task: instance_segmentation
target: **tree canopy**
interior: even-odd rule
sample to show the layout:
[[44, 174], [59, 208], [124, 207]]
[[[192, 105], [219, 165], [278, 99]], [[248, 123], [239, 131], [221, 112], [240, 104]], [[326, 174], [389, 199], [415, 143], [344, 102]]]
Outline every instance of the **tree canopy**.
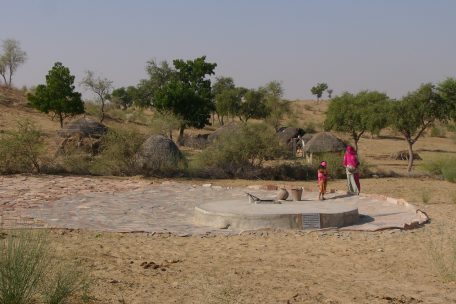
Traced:
[[148, 61], [145, 69], [150, 78], [144, 79], [140, 81], [137, 87], [135, 102], [138, 106], [143, 107], [150, 107], [154, 106], [155, 95], [158, 91], [163, 89], [166, 84], [175, 76], [176, 70], [172, 67], [171, 67], [167, 61], [162, 61], [158, 63], [155, 59]]
[[175, 115], [182, 118], [183, 122], [180, 128], [179, 141], [182, 140], [185, 128], [189, 127], [202, 128], [209, 122], [210, 113], [214, 108], [212, 91], [211, 90], [211, 81], [206, 77], [213, 74], [217, 63], [210, 63], [206, 62], [206, 57], [202, 56], [193, 60], [174, 60], [173, 63], [176, 72], [171, 75], [169, 80], [163, 85], [157, 88], [154, 95], [154, 106], [158, 111], [169, 110]]
[[349, 133], [354, 142], [355, 149], [358, 150], [358, 143], [362, 135], [367, 131], [373, 133], [378, 133], [381, 129], [385, 128], [388, 122], [386, 110], [389, 104], [389, 99], [386, 94], [375, 91], [364, 91], [354, 94], [346, 92], [332, 99], [327, 110], [324, 124], [326, 130], [333, 130]]
[[21, 49], [19, 41], [12, 39], [5, 39], [2, 44], [2, 48], [3, 52], [0, 55], [0, 74], [3, 78], [5, 86], [11, 86], [13, 73], [14, 74], [18, 67], [26, 61], [27, 57], [26, 52]]
[[122, 87], [113, 90], [111, 94], [111, 102], [112, 102], [117, 106], [123, 109], [126, 109], [132, 106], [137, 97], [138, 93], [137, 87], [131, 86], [126, 87], [128, 88]]
[[262, 89], [258, 90], [251, 89], [246, 92], [244, 96], [244, 100], [241, 105], [239, 113], [239, 117], [242, 121], [246, 122], [250, 119], [254, 118], [255, 119], [262, 119], [267, 117], [270, 111], [266, 105], [264, 97], [265, 97], [265, 93]]
[[277, 130], [283, 120], [285, 115], [290, 113], [290, 103], [282, 99], [284, 91], [280, 82], [276, 81], [272, 81], [268, 83], [263, 87], [259, 89], [264, 93], [265, 104], [267, 108], [267, 114], [266, 121], [270, 124]]
[[243, 93], [242, 89], [236, 87], [232, 78], [230, 77], [217, 77], [212, 87], [212, 91], [214, 96], [215, 102], [215, 109], [221, 125], [224, 125], [224, 116], [229, 116], [234, 117], [238, 115], [240, 110]]
[[325, 83], [318, 83], [317, 85], [311, 88], [311, 93], [314, 95], [316, 95], [318, 101], [322, 96], [324, 91], [328, 89], [328, 85]]
[[32, 106], [43, 112], [47, 113], [52, 112], [54, 115], [59, 117], [60, 125], [63, 128], [63, 120], [67, 117], [84, 113], [84, 105], [81, 99], [81, 94], [75, 91], [74, 81], [75, 77], [70, 74], [70, 70], [57, 61], [48, 73], [46, 77], [46, 84], [42, 84], [38, 85], [34, 94], [28, 94], [27, 97]]
[[112, 87], [113, 82], [107, 78], [95, 77], [94, 72], [90, 71], [86, 71], [85, 75], [82, 81], [81, 80], [81, 85], [92, 92], [92, 93], [96, 95], [96, 101], [101, 104], [100, 111], [100, 123], [102, 123], [104, 119], [105, 115], [104, 111], [106, 100], [110, 98], [110, 96], [113, 86]]
[[[411, 172], [414, 160], [413, 153], [413, 144], [423, 135], [425, 130], [432, 126], [437, 121], [445, 121], [451, 118], [454, 105], [451, 100], [454, 100], [454, 91], [448, 90], [447, 92], [446, 89], [454, 86], [449, 81], [440, 83], [437, 90], [433, 84], [429, 83], [421, 85], [417, 90], [409, 93], [400, 100], [394, 103], [390, 115], [390, 123], [393, 128], [402, 134], [408, 145], [409, 156], [407, 172]], [[449, 95], [438, 94], [446, 91]]]

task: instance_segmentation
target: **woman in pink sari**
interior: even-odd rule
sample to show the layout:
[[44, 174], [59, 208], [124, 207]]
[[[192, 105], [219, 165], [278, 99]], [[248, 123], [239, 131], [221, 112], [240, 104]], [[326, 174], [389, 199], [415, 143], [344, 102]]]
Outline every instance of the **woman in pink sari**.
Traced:
[[343, 164], [346, 169], [347, 179], [348, 192], [354, 194], [359, 194], [361, 189], [360, 185], [359, 176], [359, 172], [358, 168], [360, 164], [356, 152], [352, 146], [347, 146], [346, 151], [344, 158]]

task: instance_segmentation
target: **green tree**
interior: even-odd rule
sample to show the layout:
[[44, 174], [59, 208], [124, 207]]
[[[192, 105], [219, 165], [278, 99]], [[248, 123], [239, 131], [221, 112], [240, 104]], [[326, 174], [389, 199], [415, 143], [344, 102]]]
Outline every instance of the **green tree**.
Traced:
[[387, 125], [387, 112], [379, 110], [387, 106], [389, 99], [387, 95], [376, 91], [362, 91], [355, 95], [347, 92], [332, 99], [328, 107], [324, 124], [326, 130], [334, 130], [350, 134], [354, 142], [355, 149], [358, 150], [358, 143], [362, 135], [367, 131], [374, 132], [378, 132]]
[[244, 100], [241, 104], [239, 113], [239, 117], [242, 121], [247, 122], [250, 118], [257, 119], [263, 119], [267, 117], [270, 113], [270, 109], [266, 106], [265, 99], [265, 94], [263, 90], [257, 90], [251, 89], [246, 92], [244, 96]]
[[85, 75], [81, 83], [82, 86], [91, 91], [96, 95], [96, 100], [100, 105], [100, 123], [102, 123], [104, 119], [105, 115], [105, 111], [104, 110], [106, 102], [110, 97], [113, 86], [112, 87], [113, 82], [107, 78], [95, 77], [93, 71], [86, 71]]
[[[409, 93], [399, 101], [395, 102], [392, 108], [390, 119], [391, 126], [402, 134], [408, 146], [409, 157], [407, 170], [410, 173], [412, 169], [414, 160], [413, 153], [413, 146], [419, 138], [423, 135], [425, 130], [432, 126], [437, 121], [447, 121], [451, 116], [452, 103], [449, 100], [442, 97], [431, 83], [427, 83], [422, 85], [415, 91]], [[446, 87], [443, 82], [440, 87]]]
[[45, 113], [53, 112], [55, 116], [59, 116], [60, 126], [63, 127], [63, 121], [65, 118], [84, 113], [84, 105], [81, 99], [81, 94], [74, 91], [74, 76], [70, 74], [70, 70], [59, 62], [56, 62], [53, 67], [48, 73], [46, 77], [46, 85], [42, 84], [37, 86], [34, 94], [28, 94], [27, 97], [32, 106]]
[[16, 71], [18, 67], [26, 61], [27, 57], [26, 52], [21, 49], [20, 44], [17, 40], [11, 39], [7, 39], [3, 41], [2, 46], [3, 52], [0, 56], [0, 74], [4, 80], [4, 84], [10, 87], [12, 82], [12, 76]]
[[127, 88], [123, 87], [118, 88], [113, 90], [111, 94], [111, 101], [119, 107], [123, 109], [126, 109], [132, 106], [134, 101], [137, 97], [138, 93], [138, 89], [136, 87], [132, 86], [128, 86]]
[[324, 91], [328, 89], [328, 85], [325, 83], [318, 83], [317, 85], [311, 88], [311, 93], [317, 97], [317, 102], [322, 96]]
[[206, 57], [202, 56], [193, 60], [174, 60], [173, 64], [176, 70], [168, 81], [161, 87], [157, 88], [154, 97], [154, 106], [159, 111], [169, 110], [178, 117], [182, 118], [183, 121], [179, 129], [178, 143], [183, 140], [184, 130], [188, 127], [203, 128], [209, 121], [210, 114], [215, 107], [212, 100], [211, 83], [207, 76], [214, 74], [216, 63], [210, 63], [206, 62]]
[[450, 118], [454, 121], [456, 121], [456, 79], [452, 78], [447, 78], [447, 79], [438, 84], [437, 89], [438, 92], [445, 102], [447, 104], [448, 110], [451, 113]]
[[229, 116], [233, 117], [238, 115], [240, 109], [242, 97], [242, 90], [236, 88], [233, 79], [230, 77], [218, 77], [212, 87], [212, 91], [214, 96], [215, 102], [215, 109], [221, 125], [224, 125], [224, 116]]
[[270, 124], [277, 130], [281, 124], [284, 118], [284, 116], [290, 113], [290, 102], [282, 100], [283, 94], [283, 89], [281, 83], [277, 81], [271, 81], [263, 87], [259, 89], [263, 91], [265, 98], [265, 106], [266, 104], [268, 114], [265, 120]]
[[141, 107], [150, 107], [154, 106], [154, 99], [155, 95], [158, 91], [163, 89], [166, 84], [175, 76], [176, 70], [171, 67], [167, 61], [162, 61], [158, 63], [156, 60], [151, 60], [147, 62], [146, 71], [150, 78], [141, 80], [138, 85], [137, 88], [136, 96], [134, 100], [135, 104]]

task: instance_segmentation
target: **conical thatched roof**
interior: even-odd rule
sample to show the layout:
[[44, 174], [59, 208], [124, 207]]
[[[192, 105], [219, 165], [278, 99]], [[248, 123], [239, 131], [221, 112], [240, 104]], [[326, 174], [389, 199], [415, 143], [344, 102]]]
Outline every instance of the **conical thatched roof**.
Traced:
[[170, 170], [175, 170], [179, 167], [179, 163], [183, 160], [183, 156], [176, 144], [170, 139], [161, 135], [152, 135], [143, 143], [137, 156], [138, 165], [144, 170], [146, 174], [154, 174], [154, 172]]
[[303, 139], [305, 143], [309, 142], [315, 134], [311, 133], [307, 133], [303, 135], [302, 138]]
[[88, 118], [80, 118], [80, 119], [73, 121], [69, 123], [62, 129], [57, 132], [62, 137], [69, 137], [74, 135], [78, 135], [82, 137], [93, 137], [97, 138], [103, 136], [107, 131], [107, 127], [100, 123]]
[[292, 138], [296, 138], [298, 135], [302, 135], [304, 134], [304, 130], [299, 128], [287, 127], [285, 128], [281, 128], [277, 133], [278, 138], [281, 143], [285, 144], [289, 143]]
[[304, 151], [310, 153], [334, 152], [342, 151], [345, 150], [346, 145], [342, 140], [338, 138], [330, 132], [322, 132], [314, 135], [305, 145]]
[[228, 132], [233, 131], [238, 128], [238, 125], [234, 123], [229, 123], [225, 125], [218, 128], [212, 133], [208, 135], [207, 139], [208, 143], [212, 143], [222, 135]]

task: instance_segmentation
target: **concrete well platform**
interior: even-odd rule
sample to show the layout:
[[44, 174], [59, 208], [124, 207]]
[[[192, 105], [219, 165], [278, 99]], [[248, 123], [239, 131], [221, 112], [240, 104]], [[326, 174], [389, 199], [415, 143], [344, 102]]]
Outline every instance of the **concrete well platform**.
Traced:
[[236, 200], [216, 201], [203, 204], [195, 208], [194, 213], [194, 223], [197, 225], [214, 227], [220, 229], [250, 230], [264, 228], [295, 229], [316, 229], [323, 228], [352, 226], [358, 223], [359, 215], [357, 207], [339, 202], [329, 201], [281, 201], [281, 204], [257, 204], [251, 203], [246, 199], [238, 199]]

